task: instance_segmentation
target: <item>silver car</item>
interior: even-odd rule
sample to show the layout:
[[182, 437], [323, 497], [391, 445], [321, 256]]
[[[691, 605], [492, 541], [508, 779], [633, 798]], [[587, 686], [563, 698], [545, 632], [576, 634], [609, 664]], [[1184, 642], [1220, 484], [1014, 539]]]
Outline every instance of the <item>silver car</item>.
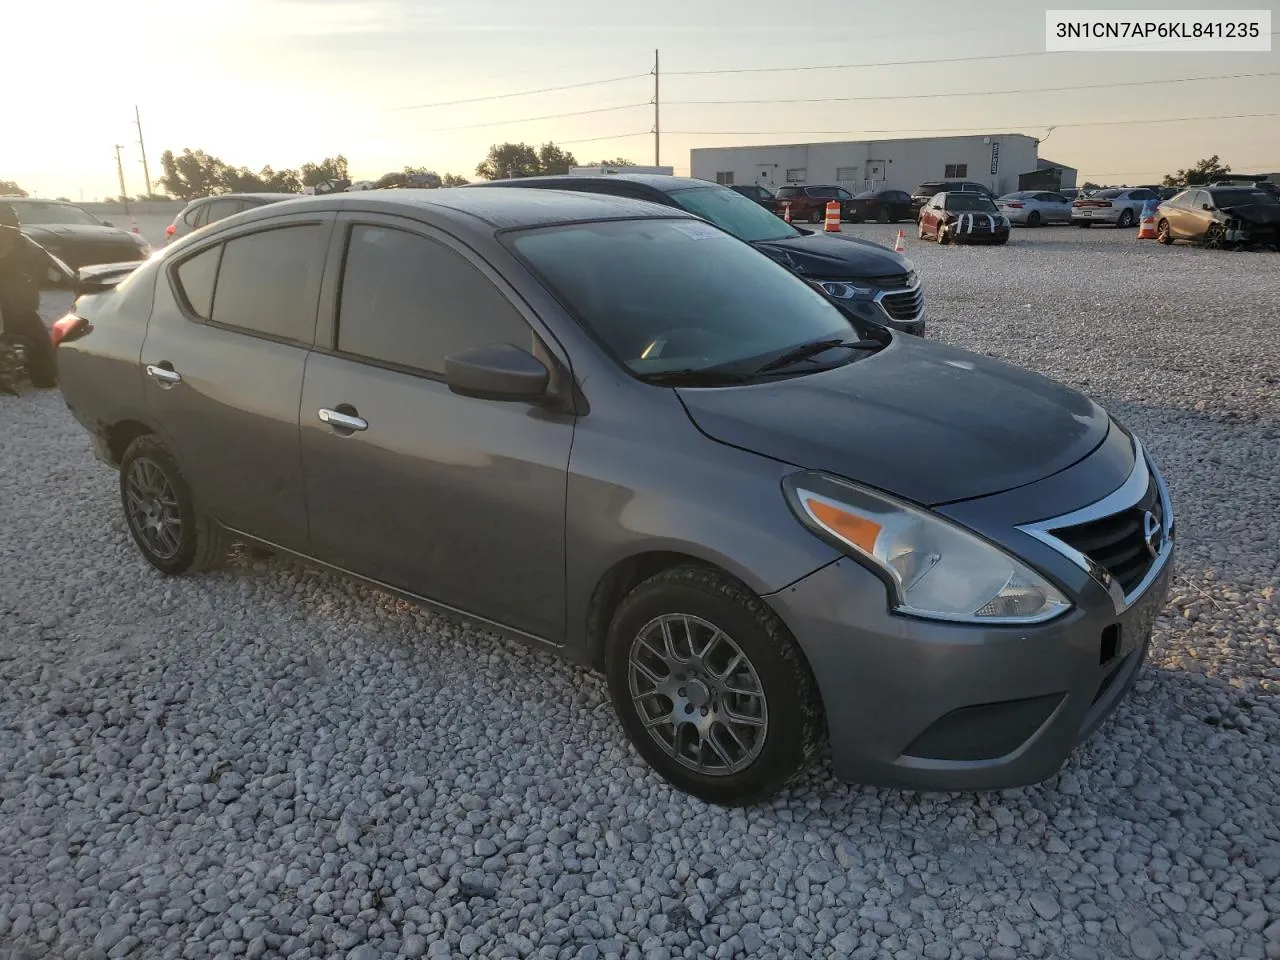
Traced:
[[1072, 209], [1071, 200], [1061, 194], [1048, 191], [1020, 191], [1005, 195], [997, 199], [997, 205], [1009, 221], [1014, 224], [1034, 227], [1050, 223], [1069, 223], [1072, 219]]
[[1081, 227], [1090, 227], [1097, 222], [1123, 228], [1131, 227], [1139, 221], [1144, 204], [1149, 200], [1158, 203], [1160, 198], [1155, 191], [1144, 188], [1111, 188], [1097, 191], [1072, 202], [1071, 223]]

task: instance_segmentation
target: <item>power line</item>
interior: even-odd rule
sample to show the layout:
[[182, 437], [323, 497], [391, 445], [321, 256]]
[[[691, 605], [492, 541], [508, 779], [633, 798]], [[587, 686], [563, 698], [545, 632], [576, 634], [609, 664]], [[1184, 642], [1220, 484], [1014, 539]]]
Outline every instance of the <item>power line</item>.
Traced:
[[668, 105], [784, 104], [839, 102], [868, 102], [980, 96], [1069, 91], [1123, 87], [1130, 87], [1207, 81], [1280, 76], [1280, 72], [1267, 72], [1153, 80], [1131, 81], [1084, 85], [1077, 84], [1068, 86], [1044, 88], [1030, 88], [900, 95], [853, 97], [836, 97], [776, 99], [686, 100], [667, 100]]
[[[1001, 124], [1008, 128], [1073, 127], [1147, 124], [1192, 121], [1205, 121], [1278, 117], [1280, 113], [1245, 114], [1108, 121], [1088, 121], [1064, 123], [1018, 122]], [[667, 131], [672, 134], [687, 136], [730, 136], [763, 135], [789, 136], [802, 135], [848, 135], [853, 128], [847, 128], [840, 130], [786, 130], [716, 131]], [[943, 128], [937, 127], [886, 129], [858, 129], [860, 133], [892, 134], [922, 132], [966, 132], [970, 131], [989, 132], [990, 126], [985, 127], [974, 127]]]
[[[1065, 53], [1094, 52], [1098, 51], [1038, 51], [957, 57], [919, 59], [786, 67], [768, 67], [675, 71], [666, 71], [669, 76], [693, 76], [815, 71], [908, 65], [926, 65], [1014, 59], [1052, 55]], [[1152, 43], [1127, 45], [1123, 49], [1131, 49], [1164, 45], [1170, 41]], [[1280, 31], [1272, 31], [1271, 36], [1280, 35]]]
[[544, 88], [451, 101], [412, 105], [392, 108], [393, 111], [401, 111], [460, 105], [526, 96], [621, 82], [628, 80], [649, 77], [650, 73], [643, 73]]
[[652, 136], [653, 130], [646, 130], [632, 133], [614, 135], [580, 139], [572, 140], [556, 140], [557, 145], [572, 145], [612, 140], [617, 140], [631, 138], [641, 136]]
[[475, 129], [487, 127], [510, 125], [545, 120], [581, 116], [599, 113], [613, 112], [641, 107], [651, 106], [651, 101], [603, 108], [599, 108], [542, 116], [518, 118], [465, 125], [445, 127], [432, 127], [430, 132], [442, 132]]

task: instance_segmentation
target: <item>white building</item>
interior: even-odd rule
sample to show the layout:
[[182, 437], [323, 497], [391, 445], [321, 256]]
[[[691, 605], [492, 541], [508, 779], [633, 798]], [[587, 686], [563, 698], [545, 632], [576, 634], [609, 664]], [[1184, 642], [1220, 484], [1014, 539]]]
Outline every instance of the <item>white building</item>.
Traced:
[[949, 179], [983, 183], [998, 195], [1018, 190], [1018, 175], [1037, 170], [1037, 138], [1019, 134], [980, 135], [757, 146], [700, 148], [691, 150], [691, 176], [730, 185], [759, 184], [772, 190], [787, 184], [838, 184], [855, 193], [870, 189], [894, 188], [911, 191], [922, 182]]

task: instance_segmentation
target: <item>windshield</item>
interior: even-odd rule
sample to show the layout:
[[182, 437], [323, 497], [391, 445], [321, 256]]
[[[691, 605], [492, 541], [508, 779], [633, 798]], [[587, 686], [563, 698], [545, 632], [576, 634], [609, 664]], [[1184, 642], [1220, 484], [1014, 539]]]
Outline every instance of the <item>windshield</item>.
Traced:
[[983, 195], [974, 193], [951, 193], [946, 195], [946, 208], [950, 211], [973, 212], [998, 212], [995, 203], [989, 198]]
[[920, 185], [916, 190], [914, 195], [918, 197], [931, 197], [937, 193], [942, 191], [942, 182], [928, 182]]
[[1280, 199], [1264, 190], [1260, 189], [1223, 189], [1210, 191], [1214, 205], [1219, 208], [1258, 203], [1264, 203], [1275, 204], [1280, 203]]
[[683, 209], [715, 224], [739, 239], [748, 242], [766, 241], [793, 238], [801, 235], [797, 230], [755, 202], [732, 190], [716, 186], [708, 186], [675, 192], [669, 195]]
[[783, 266], [707, 223], [685, 219], [647, 219], [585, 223], [538, 229], [518, 234], [513, 247], [619, 362], [639, 377], [673, 371], [726, 371], [739, 364], [744, 371], [759, 366], [754, 362], [818, 339], [857, 337], [850, 321], [833, 303]]
[[16, 213], [20, 223], [34, 225], [68, 224], [75, 225], [102, 225], [99, 221], [84, 210], [69, 204], [32, 201], [9, 201]]

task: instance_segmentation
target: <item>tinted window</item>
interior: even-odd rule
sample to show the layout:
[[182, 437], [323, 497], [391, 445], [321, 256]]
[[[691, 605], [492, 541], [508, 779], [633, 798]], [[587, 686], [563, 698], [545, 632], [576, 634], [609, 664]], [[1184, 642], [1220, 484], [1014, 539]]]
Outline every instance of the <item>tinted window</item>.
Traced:
[[622, 364], [638, 375], [681, 369], [699, 370], [746, 361], [817, 338], [850, 336], [854, 332], [848, 320], [830, 301], [777, 262], [705, 223], [695, 220], [654, 219], [586, 223], [535, 230], [516, 235], [514, 247]]
[[801, 195], [803, 191], [799, 188], [793, 187], [782, 187], [777, 190], [776, 197], [780, 199], [787, 199], [796, 197]]
[[87, 212], [75, 206], [65, 203], [8, 199], [4, 201], [12, 206], [21, 224], [38, 225], [62, 224], [73, 225], [101, 225], [100, 221]]
[[205, 222], [212, 223], [238, 212], [241, 208], [240, 200], [225, 199], [215, 200], [208, 204], [208, 214]]
[[343, 352], [443, 375], [445, 356], [462, 350], [492, 343], [510, 343], [530, 350], [533, 345], [532, 331], [500, 290], [465, 258], [437, 241], [396, 229], [357, 224], [351, 230], [342, 285], [338, 323], [337, 348]]
[[271, 336], [308, 343], [313, 340], [315, 317], [314, 303], [309, 300], [311, 273], [317, 268], [318, 248], [324, 234], [321, 224], [309, 224], [272, 229], [230, 240], [225, 244], [213, 302], [211, 319], [216, 322]]
[[669, 196], [680, 207], [720, 227], [739, 239], [749, 242], [798, 237], [799, 232], [782, 220], [756, 203], [731, 190], [709, 186], [675, 192]]
[[220, 254], [223, 249], [221, 245], [204, 251], [180, 263], [176, 269], [178, 284], [182, 294], [191, 310], [202, 319], [209, 319]]
[[1108, 189], [1098, 191], [1091, 195], [1092, 196], [1101, 199], [1114, 199], [1123, 195], [1125, 191], [1117, 189]]
[[888, 202], [902, 204], [909, 203], [911, 198], [905, 191], [889, 191], [883, 196]]
[[205, 218], [208, 212], [209, 203], [200, 203], [192, 206], [187, 210], [183, 217], [184, 221], [190, 226], [195, 228], [206, 222]]
[[1214, 204], [1220, 208], [1259, 203], [1275, 204], [1278, 200], [1275, 196], [1261, 189], [1237, 189], [1222, 189], [1210, 191]]
[[931, 196], [943, 190], [943, 184], [940, 182], [929, 182], [920, 185], [917, 189], [916, 196]]
[[956, 192], [947, 194], [946, 207], [949, 211], [978, 212], [987, 212], [994, 213], [998, 211], [994, 202], [986, 196], [973, 193]]
[[825, 187], [812, 187], [807, 190], [809, 196], [814, 198], [825, 199], [829, 198], [834, 199], [837, 195], [835, 188]]

